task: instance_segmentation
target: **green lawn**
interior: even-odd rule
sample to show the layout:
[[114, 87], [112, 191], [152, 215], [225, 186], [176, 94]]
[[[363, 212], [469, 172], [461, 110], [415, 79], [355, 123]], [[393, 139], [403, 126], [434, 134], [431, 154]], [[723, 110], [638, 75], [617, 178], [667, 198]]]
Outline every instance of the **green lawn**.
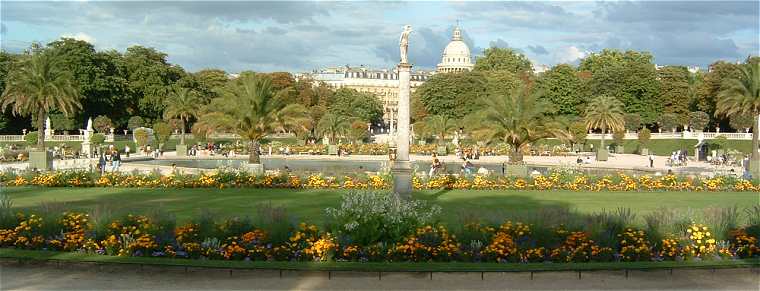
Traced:
[[[9, 187], [2, 190], [13, 198], [13, 207], [20, 209], [37, 208], [90, 210], [98, 207], [108, 209], [114, 213], [128, 212], [135, 213], [146, 213], [157, 208], [171, 212], [181, 221], [190, 219], [204, 210], [223, 216], [246, 216], [255, 213], [257, 204], [270, 202], [275, 205], [285, 206], [294, 219], [316, 223], [324, 222], [324, 208], [338, 206], [341, 193], [345, 191], [331, 190], [242, 189], [146, 189], [124, 188], [65, 188]], [[444, 190], [440, 191], [423, 191], [414, 193], [415, 198], [426, 200], [441, 206], [443, 210], [441, 220], [455, 223], [459, 217], [476, 216], [494, 220], [518, 212], [535, 212], [540, 209], [568, 209], [580, 213], [594, 213], [604, 209], [629, 208], [640, 219], [645, 214], [662, 207], [666, 207], [680, 210], [738, 206], [740, 209], [760, 204], [760, 194], [747, 192], [723, 192], [717, 193], [695, 192], [597, 192], [545, 191], [525, 191]]]

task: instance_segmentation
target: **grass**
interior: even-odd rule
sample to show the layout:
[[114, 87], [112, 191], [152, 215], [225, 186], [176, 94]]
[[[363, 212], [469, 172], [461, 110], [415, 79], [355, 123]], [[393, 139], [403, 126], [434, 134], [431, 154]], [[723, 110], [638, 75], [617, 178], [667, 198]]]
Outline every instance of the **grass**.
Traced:
[[[2, 190], [13, 199], [13, 205], [17, 210], [56, 206], [85, 211], [104, 207], [115, 213], [147, 213], [158, 208], [174, 214], [179, 221], [187, 221], [205, 211], [222, 216], [249, 216], [255, 214], [257, 204], [268, 203], [278, 206], [284, 206], [295, 221], [306, 221], [319, 224], [324, 223], [324, 208], [337, 207], [344, 190], [241, 189], [148, 189], [124, 188], [55, 188], [33, 187], [8, 187]], [[448, 223], [457, 223], [460, 217], [474, 214], [487, 219], [499, 220], [505, 215], [551, 209], [569, 209], [581, 214], [588, 214], [620, 208], [628, 208], [641, 220], [643, 215], [662, 207], [680, 210], [698, 210], [712, 208], [737, 206], [741, 209], [760, 204], [760, 194], [749, 192], [591, 192], [556, 191], [442, 190], [438, 191], [419, 191], [412, 194], [415, 198], [439, 205], [443, 208], [441, 220]]]
[[203, 260], [107, 256], [90, 254], [6, 249], [0, 249], [0, 258], [36, 261], [53, 261], [77, 263], [87, 262], [94, 263], [148, 265], [194, 267], [237, 269], [268, 269], [322, 271], [408, 272], [519, 272], [617, 270], [697, 268], [743, 268], [760, 266], [760, 261], [756, 259], [709, 261], [690, 261], [678, 262], [674, 261], [654, 262], [616, 262], [551, 264], [537, 263], [520, 264], [474, 263], [463, 263], [459, 262], [447, 263], [428, 262], [422, 263], [395, 262], [391, 263], [331, 262], [282, 262]]
[[[695, 139], [651, 139], [647, 147], [652, 154], [663, 156], [668, 156], [673, 152], [682, 149], [687, 150], [692, 157], [695, 150], [694, 146], [699, 142]], [[747, 155], [751, 150], [751, 140], [727, 140], [726, 145], [728, 149], [734, 149]], [[623, 143], [625, 153], [629, 154], [638, 153], [639, 151], [639, 144], [638, 140], [624, 140]], [[589, 150], [590, 144], [594, 144], [594, 148], [598, 149], [600, 145], [600, 140], [587, 140], [586, 145], [586, 150]], [[561, 144], [563, 143], [558, 140], [544, 140], [538, 143], [553, 146]], [[614, 141], [610, 139], [605, 139], [605, 145], [615, 145]], [[707, 140], [708, 145], [712, 143], [712, 140]]]

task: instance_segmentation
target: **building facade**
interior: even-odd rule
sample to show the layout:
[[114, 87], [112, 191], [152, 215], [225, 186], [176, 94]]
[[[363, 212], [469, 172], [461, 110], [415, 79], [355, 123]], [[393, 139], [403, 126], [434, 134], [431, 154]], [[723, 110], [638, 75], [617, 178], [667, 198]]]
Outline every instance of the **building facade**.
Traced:
[[[394, 69], [384, 69], [380, 70], [367, 68], [363, 66], [357, 67], [344, 66], [346, 67], [340, 67], [326, 68], [322, 70], [302, 75], [298, 77], [308, 77], [317, 83], [323, 83], [334, 89], [347, 88], [359, 91], [373, 94], [378, 97], [382, 104], [384, 113], [383, 117], [385, 124], [390, 124], [392, 119], [395, 119], [398, 107], [398, 72]], [[412, 92], [429, 78], [434, 72], [417, 70], [412, 72], [410, 83]]]

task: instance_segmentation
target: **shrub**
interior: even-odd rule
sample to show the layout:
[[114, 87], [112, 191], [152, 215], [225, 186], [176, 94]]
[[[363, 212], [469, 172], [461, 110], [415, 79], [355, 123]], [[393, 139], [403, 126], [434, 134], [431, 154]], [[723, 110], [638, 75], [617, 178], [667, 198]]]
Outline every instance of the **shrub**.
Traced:
[[708, 114], [704, 112], [700, 111], [695, 111], [697, 112], [691, 112], [689, 115], [689, 123], [692, 128], [692, 129], [702, 131], [706, 127], [710, 120], [710, 118]]
[[671, 131], [675, 131], [679, 124], [678, 123], [678, 118], [679, 117], [674, 114], [670, 113], [665, 113], [660, 116], [659, 122], [660, 126], [663, 130]]
[[28, 145], [33, 146], [31, 145], [36, 145], [38, 141], [38, 132], [34, 131], [36, 132], [31, 132], [26, 134], [24, 137], [24, 139]]
[[127, 128], [134, 131], [137, 128], [145, 126], [145, 122], [143, 118], [139, 116], [133, 116], [129, 118], [127, 127], [129, 127]]
[[351, 242], [366, 245], [382, 242], [396, 242], [408, 235], [417, 228], [432, 221], [435, 216], [439, 214], [442, 209], [438, 206], [429, 207], [422, 201], [401, 199], [397, 194], [373, 191], [350, 191], [342, 197], [340, 208], [326, 208], [327, 217], [331, 219], [335, 229], [339, 234], [347, 236]]
[[133, 134], [137, 145], [139, 146], [137, 147], [143, 147], [148, 144], [149, 139], [149, 135], [147, 130], [142, 128], [139, 128], [135, 130]]
[[172, 128], [171, 127], [168, 123], [162, 122], [158, 122], [153, 125], [154, 136], [159, 145], [159, 148], [162, 148], [164, 144], [168, 141], [170, 137], [172, 132]]
[[114, 127], [113, 123], [109, 117], [102, 115], [96, 117], [93, 121], [93, 126], [99, 134], [100, 133], [109, 133], [110, 129]]
[[648, 128], [644, 128], [638, 132], [638, 140], [642, 147], [646, 148], [651, 138], [651, 132]]
[[105, 141], [105, 135], [101, 133], [95, 133], [90, 137], [90, 141], [93, 145], [97, 146], [103, 144]]

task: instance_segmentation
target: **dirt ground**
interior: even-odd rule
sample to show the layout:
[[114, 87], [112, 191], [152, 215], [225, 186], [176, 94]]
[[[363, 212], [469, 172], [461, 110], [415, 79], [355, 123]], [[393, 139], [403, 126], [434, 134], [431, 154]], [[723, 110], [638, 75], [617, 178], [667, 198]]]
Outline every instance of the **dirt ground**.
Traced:
[[432, 273], [413, 273], [311, 272], [258, 270], [186, 269], [182, 267], [161, 267], [113, 265], [67, 264], [59, 266], [54, 263], [21, 264], [4, 262], [0, 267], [0, 289], [5, 290], [244, 290], [512, 290], [516, 289], [525, 290], [631, 290], [654, 289], [683, 290], [760, 290], [760, 269], [681, 270], [629, 271], [627, 278], [624, 271], [606, 271], [582, 272], [579, 279], [579, 272], [542, 272], [532, 274], [528, 272], [510, 273]]

